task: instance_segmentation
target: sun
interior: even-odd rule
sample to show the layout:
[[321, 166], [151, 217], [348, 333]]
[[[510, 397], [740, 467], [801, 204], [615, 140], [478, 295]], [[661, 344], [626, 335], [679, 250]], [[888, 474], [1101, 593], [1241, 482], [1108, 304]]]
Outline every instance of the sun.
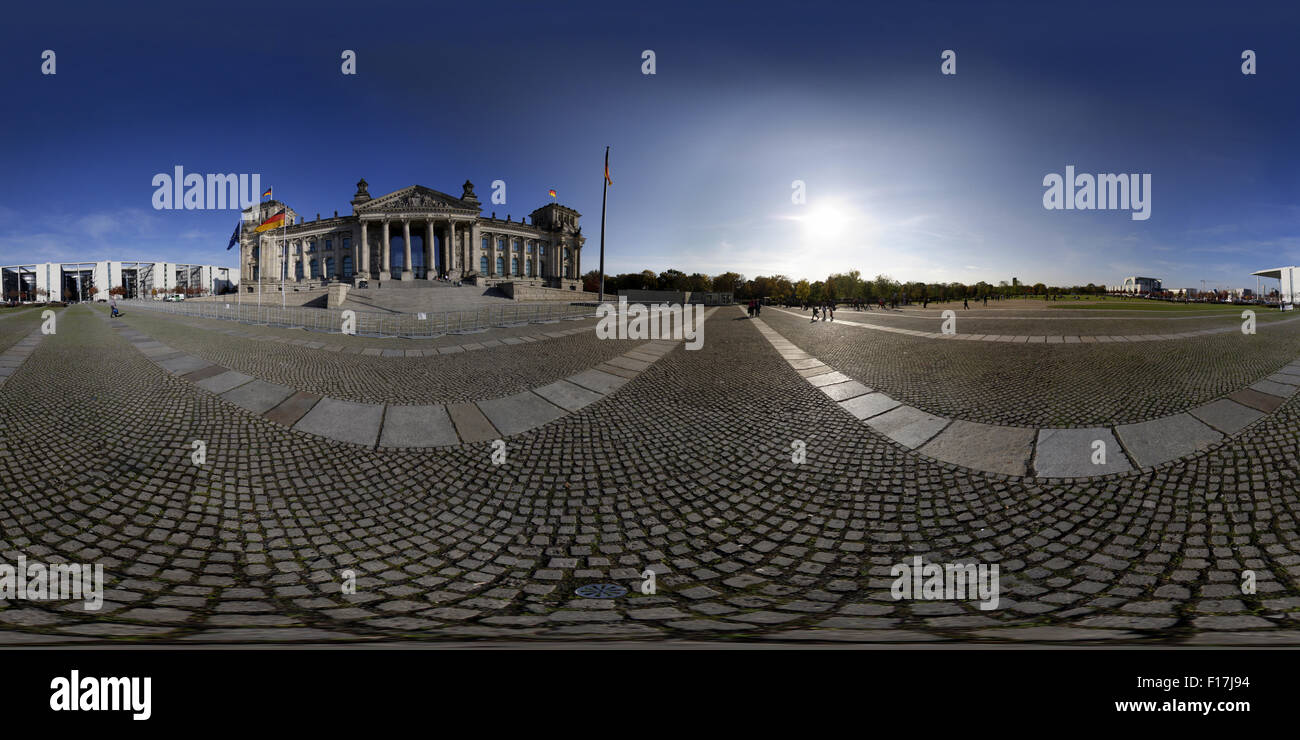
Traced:
[[801, 219], [807, 236], [815, 240], [835, 239], [844, 233], [853, 220], [852, 214], [841, 205], [828, 203], [815, 206]]

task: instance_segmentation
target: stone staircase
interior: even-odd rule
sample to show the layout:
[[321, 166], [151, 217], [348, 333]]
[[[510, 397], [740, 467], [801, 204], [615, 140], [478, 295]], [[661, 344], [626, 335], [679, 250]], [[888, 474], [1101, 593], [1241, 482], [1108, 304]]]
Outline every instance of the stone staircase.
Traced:
[[497, 288], [487, 288], [471, 286], [456, 286], [445, 283], [434, 282], [416, 287], [406, 283], [398, 287], [395, 282], [385, 281], [380, 287], [376, 287], [374, 282], [364, 289], [351, 288], [342, 307], [359, 311], [387, 313], [409, 313], [471, 310], [489, 306], [514, 305], [513, 301]]

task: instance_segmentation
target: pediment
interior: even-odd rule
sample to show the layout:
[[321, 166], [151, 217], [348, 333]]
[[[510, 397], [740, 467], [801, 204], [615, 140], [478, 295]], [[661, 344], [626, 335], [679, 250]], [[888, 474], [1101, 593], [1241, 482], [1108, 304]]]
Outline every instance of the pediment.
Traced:
[[453, 211], [479, 213], [480, 207], [445, 193], [422, 186], [415, 185], [374, 198], [356, 207], [357, 214], [394, 213], [404, 214]]

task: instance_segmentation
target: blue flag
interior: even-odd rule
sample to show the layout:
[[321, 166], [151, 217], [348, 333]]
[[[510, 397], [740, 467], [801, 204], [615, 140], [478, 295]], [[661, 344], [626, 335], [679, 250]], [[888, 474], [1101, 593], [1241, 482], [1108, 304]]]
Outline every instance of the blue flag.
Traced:
[[236, 228], [232, 234], [230, 241], [227, 247], [228, 251], [238, 243], [241, 234], [242, 224], [242, 217], [237, 223]]

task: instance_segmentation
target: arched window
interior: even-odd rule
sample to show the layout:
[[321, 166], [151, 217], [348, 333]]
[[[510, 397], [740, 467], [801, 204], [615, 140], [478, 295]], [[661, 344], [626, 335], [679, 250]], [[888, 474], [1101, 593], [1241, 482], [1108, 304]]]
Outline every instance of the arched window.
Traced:
[[505, 264], [503, 256], [498, 256], [496, 262], [496, 270], [494, 274], [499, 276], [504, 274], [504, 266]]
[[533, 263], [531, 259], [526, 261], [525, 266], [526, 275], [531, 276], [533, 275]]
[[303, 278], [303, 265], [302, 261], [296, 261], [294, 270], [295, 274], [294, 275], [295, 279], [300, 280]]
[[325, 273], [327, 277], [333, 277], [335, 274], [335, 259], [331, 256], [325, 259]]
[[511, 275], [518, 275], [519, 265], [519, 261], [518, 257], [511, 257]]
[[480, 257], [480, 265], [479, 270], [481, 273], [486, 275], [488, 272], [488, 258], [485, 254]]
[[351, 255], [345, 255], [342, 260], [343, 270], [343, 274], [345, 278], [351, 278], [354, 273], [353, 260]]

